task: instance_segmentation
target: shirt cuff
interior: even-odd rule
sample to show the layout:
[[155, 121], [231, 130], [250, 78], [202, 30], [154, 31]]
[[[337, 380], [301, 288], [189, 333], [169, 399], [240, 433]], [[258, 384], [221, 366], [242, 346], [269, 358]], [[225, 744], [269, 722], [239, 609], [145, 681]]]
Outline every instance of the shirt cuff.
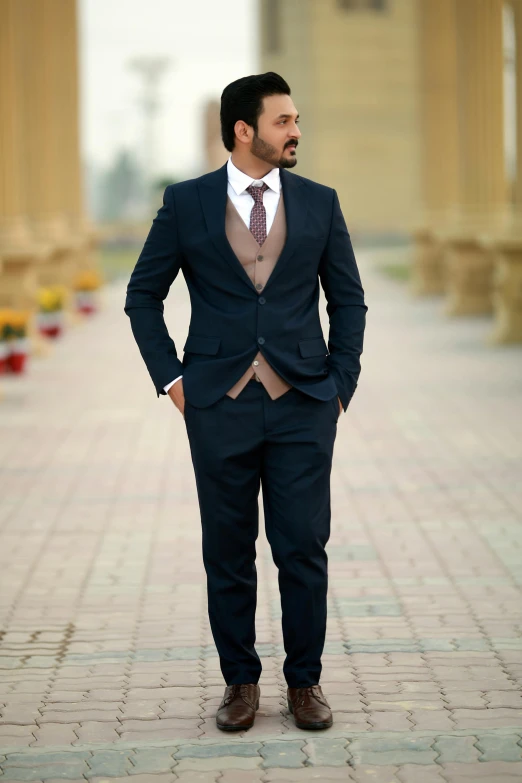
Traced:
[[182, 378], [182, 375], [180, 375], [170, 383], [163, 387], [165, 392], [168, 393], [169, 389], [179, 380]]

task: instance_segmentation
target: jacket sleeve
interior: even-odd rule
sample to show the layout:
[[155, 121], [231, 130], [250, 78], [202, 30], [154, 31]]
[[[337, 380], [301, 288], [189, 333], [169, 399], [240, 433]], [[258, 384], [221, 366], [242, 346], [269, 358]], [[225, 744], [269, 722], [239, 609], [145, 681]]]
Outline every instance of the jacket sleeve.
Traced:
[[155, 387], [158, 395], [165, 394], [163, 387], [183, 372], [182, 362], [178, 359], [175, 345], [168, 333], [163, 317], [164, 307], [163, 303], [181, 267], [181, 256], [179, 248], [177, 225], [172, 186], [168, 186], [164, 193], [162, 206], [154, 219], [149, 233], [128, 284], [124, 310], [130, 319], [132, 331]]
[[329, 236], [319, 267], [319, 275], [326, 299], [330, 325], [328, 345], [329, 355], [327, 361], [330, 373], [333, 375], [344, 410], [346, 410], [356, 388], [361, 368], [360, 359], [363, 349], [363, 339], [367, 308], [364, 299], [364, 293], [349, 234], [341, 209], [337, 193], [333, 191], [332, 213]]

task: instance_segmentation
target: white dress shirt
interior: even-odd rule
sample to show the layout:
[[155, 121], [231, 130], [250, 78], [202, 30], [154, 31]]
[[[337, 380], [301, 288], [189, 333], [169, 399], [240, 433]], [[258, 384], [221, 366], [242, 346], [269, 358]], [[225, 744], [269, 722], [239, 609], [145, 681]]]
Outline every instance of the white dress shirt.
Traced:
[[[236, 209], [248, 228], [250, 227], [250, 216], [254, 203], [253, 197], [246, 191], [251, 184], [259, 188], [265, 182], [268, 187], [263, 196], [263, 205], [265, 206], [267, 235], [271, 229], [279, 203], [280, 193], [280, 173], [278, 168], [274, 168], [260, 180], [255, 180], [237, 168], [230, 157], [227, 163], [228, 184], [227, 193]], [[166, 393], [182, 376], [180, 375], [163, 388]]]

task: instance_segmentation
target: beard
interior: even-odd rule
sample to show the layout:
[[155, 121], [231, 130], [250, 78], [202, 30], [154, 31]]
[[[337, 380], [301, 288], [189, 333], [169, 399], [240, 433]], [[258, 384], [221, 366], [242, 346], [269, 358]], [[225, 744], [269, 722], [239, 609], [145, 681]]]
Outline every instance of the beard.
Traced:
[[[263, 161], [275, 167], [284, 168], [293, 168], [297, 163], [297, 158], [295, 157], [288, 158], [279, 155], [277, 149], [270, 144], [261, 139], [255, 130], [251, 148], [251, 154]], [[291, 143], [297, 146], [298, 141], [296, 141]]]

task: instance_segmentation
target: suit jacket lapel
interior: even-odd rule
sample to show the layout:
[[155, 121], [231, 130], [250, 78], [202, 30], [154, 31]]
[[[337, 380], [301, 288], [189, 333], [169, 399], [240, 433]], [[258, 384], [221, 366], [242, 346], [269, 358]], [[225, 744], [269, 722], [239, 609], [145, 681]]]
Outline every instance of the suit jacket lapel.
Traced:
[[266, 284], [265, 289], [272, 284], [274, 279], [279, 275], [294, 253], [306, 226], [308, 206], [306, 198], [306, 190], [302, 185], [302, 180], [284, 169], [280, 169], [280, 176], [285, 209], [286, 223], [286, 242], [275, 266]]
[[223, 167], [209, 174], [199, 182], [199, 193], [203, 213], [209, 236], [216, 249], [223, 258], [242, 279], [250, 287], [255, 291], [255, 287], [239, 260], [233, 251], [226, 235], [225, 226], [228, 180], [226, 163]]

